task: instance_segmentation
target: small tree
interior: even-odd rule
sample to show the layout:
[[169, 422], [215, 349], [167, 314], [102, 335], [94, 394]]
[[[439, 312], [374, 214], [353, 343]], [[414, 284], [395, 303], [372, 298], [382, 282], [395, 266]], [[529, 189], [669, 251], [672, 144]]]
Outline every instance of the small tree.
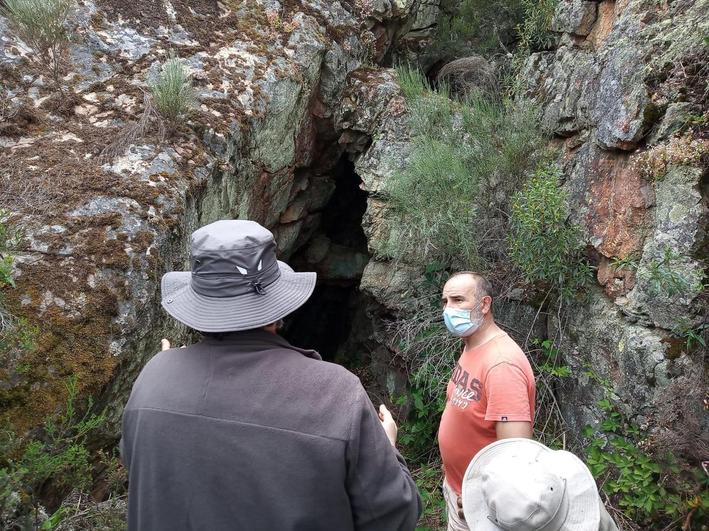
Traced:
[[591, 268], [584, 256], [584, 246], [580, 227], [568, 221], [569, 211], [567, 193], [560, 186], [561, 170], [555, 165], [539, 165], [534, 175], [513, 198], [511, 211], [509, 243], [509, 254], [512, 262], [518, 266], [528, 281], [534, 283], [543, 283], [567, 299], [572, 297], [592, 279]]
[[19, 37], [33, 49], [37, 55], [36, 60], [41, 66], [49, 71], [56, 85], [59, 86], [59, 79], [61, 71], [61, 59], [69, 39], [69, 33], [66, 27], [66, 22], [74, 7], [74, 0], [4, 0], [5, 7], [0, 8], [0, 13], [9, 19], [12, 27]]
[[158, 112], [174, 127], [180, 119], [187, 114], [194, 103], [194, 92], [189, 74], [179, 58], [172, 56], [163, 64], [160, 73], [154, 83], [150, 87]]

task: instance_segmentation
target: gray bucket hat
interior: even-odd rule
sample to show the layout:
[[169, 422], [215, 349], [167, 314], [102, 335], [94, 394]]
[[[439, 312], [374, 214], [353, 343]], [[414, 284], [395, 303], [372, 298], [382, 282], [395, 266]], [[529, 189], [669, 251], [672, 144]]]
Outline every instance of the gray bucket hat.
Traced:
[[276, 244], [272, 233], [256, 222], [244, 220], [223, 220], [206, 225], [191, 234], [191, 271], [167, 272], [161, 281], [162, 307], [173, 317], [191, 328], [204, 332], [223, 332], [253, 329], [273, 323], [289, 314], [305, 303], [312, 293], [316, 282], [316, 273], [296, 273], [286, 264], [276, 260]]

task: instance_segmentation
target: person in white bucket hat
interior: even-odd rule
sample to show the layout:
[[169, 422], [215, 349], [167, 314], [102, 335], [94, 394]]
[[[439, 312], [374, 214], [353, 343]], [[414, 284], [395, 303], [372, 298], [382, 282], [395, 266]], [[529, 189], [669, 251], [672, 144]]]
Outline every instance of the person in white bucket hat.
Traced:
[[523, 438], [511, 438], [497, 441], [487, 446], [475, 456], [466, 469], [462, 486], [462, 503], [466, 522], [472, 531], [618, 531], [616, 524], [607, 512], [599, 496], [594, 478], [584, 463], [572, 453], [561, 450], [555, 451], [536, 441]]
[[293, 346], [277, 333], [280, 320], [306, 302], [315, 287], [316, 273], [298, 273], [276, 258], [276, 244], [270, 231], [251, 220], [221, 220], [196, 230], [191, 237], [190, 271], [167, 272], [162, 279], [162, 305], [172, 317], [203, 334], [203, 340], [187, 347], [164, 350], [148, 361], [135, 382], [123, 415], [121, 457], [129, 475], [128, 526], [131, 531], [245, 530], [252, 531], [413, 530], [421, 508], [416, 484], [395, 446], [396, 426], [385, 406], [376, 411], [357, 377], [339, 365], [322, 361], [318, 353]]

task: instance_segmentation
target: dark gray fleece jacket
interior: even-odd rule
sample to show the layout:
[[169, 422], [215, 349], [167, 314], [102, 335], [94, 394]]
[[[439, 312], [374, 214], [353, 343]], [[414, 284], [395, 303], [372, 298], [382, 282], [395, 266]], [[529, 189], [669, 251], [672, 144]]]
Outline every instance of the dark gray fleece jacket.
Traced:
[[160, 352], [149, 361], [136, 381], [123, 416], [122, 459], [129, 472], [129, 530], [218, 530], [281, 531], [413, 530], [420, 511], [420, 498], [404, 460], [388, 441], [375, 410], [357, 377], [338, 365], [322, 361], [317, 353], [295, 348], [279, 336], [261, 330], [228, 334], [220, 339], [210, 337], [190, 347]]

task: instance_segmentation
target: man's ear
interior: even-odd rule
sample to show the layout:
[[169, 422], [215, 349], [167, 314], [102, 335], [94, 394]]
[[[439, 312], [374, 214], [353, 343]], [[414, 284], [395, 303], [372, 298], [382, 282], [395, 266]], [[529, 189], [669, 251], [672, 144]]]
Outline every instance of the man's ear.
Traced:
[[491, 312], [492, 304], [492, 297], [488, 295], [487, 295], [482, 298], [482, 304], [481, 308], [484, 314], [485, 313], [486, 314]]

